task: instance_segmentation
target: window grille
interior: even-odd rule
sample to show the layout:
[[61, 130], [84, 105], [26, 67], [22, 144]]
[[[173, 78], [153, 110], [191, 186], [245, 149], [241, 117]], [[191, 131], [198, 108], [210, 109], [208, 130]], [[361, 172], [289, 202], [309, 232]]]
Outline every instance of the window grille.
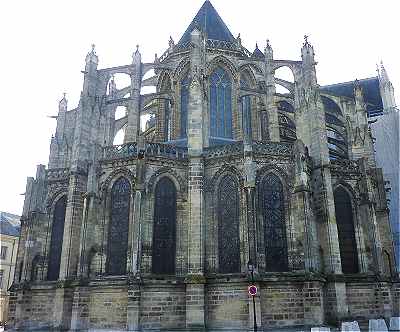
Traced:
[[175, 274], [175, 259], [176, 227], [176, 191], [174, 183], [168, 177], [164, 177], [156, 184], [155, 195], [154, 220], [153, 231], [152, 260], [152, 272], [156, 274]]
[[219, 269], [219, 273], [231, 273], [240, 272], [240, 248], [239, 225], [239, 206], [240, 202], [239, 197], [239, 187], [237, 181], [232, 175], [229, 174], [224, 176], [220, 183], [218, 193], [218, 247]]
[[[67, 197], [65, 195], [56, 202], [53, 215], [53, 221], [52, 226], [50, 246], [49, 255], [48, 267], [47, 280], [58, 280], [59, 276], [62, 249], [64, 229], [65, 217], [67, 201]], [[20, 278], [22, 273], [22, 268], [21, 270]]]
[[260, 187], [261, 208], [263, 220], [265, 248], [266, 266], [266, 271], [271, 272], [280, 272], [288, 270], [288, 259], [287, 248], [286, 229], [285, 218], [284, 201], [283, 186], [279, 177], [273, 174], [268, 174], [262, 181]]
[[122, 275], [126, 274], [129, 222], [131, 187], [129, 181], [125, 178], [121, 176], [114, 184], [111, 191], [111, 209], [108, 236], [108, 249], [106, 265], [106, 273], [109, 275]]

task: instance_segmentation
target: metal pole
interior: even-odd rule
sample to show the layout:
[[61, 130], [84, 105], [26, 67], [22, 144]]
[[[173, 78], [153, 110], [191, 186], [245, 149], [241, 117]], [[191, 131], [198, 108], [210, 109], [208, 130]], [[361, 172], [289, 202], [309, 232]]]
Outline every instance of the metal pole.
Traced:
[[[253, 316], [254, 326], [253, 330], [256, 331], [257, 331], [257, 324], [256, 315], [256, 311], [255, 296], [252, 296], [253, 306]], [[251, 272], [252, 282], [254, 285], [254, 274], [253, 270]]]

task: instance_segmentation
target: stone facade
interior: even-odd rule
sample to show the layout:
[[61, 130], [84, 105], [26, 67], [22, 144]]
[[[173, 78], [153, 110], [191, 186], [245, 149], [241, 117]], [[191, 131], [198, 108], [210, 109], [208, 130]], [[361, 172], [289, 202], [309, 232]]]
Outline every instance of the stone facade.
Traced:
[[[394, 259], [383, 174], [375, 163], [373, 143], [368, 124], [368, 107], [380, 107], [370, 102], [369, 82], [380, 82], [374, 78], [351, 83], [351, 95], [332, 93], [332, 86], [320, 87], [317, 82], [313, 47], [305, 37], [300, 60], [275, 60], [269, 41], [263, 53], [256, 47], [253, 54], [241, 45], [240, 35], [235, 39], [208, 0], [176, 45], [171, 38], [167, 51], [151, 63], [142, 63], [139, 48], [134, 52], [132, 64], [98, 70], [98, 57], [93, 49], [87, 54], [81, 98], [77, 108], [68, 111], [66, 97], [60, 101], [56, 133], [52, 136], [48, 169], [40, 165], [35, 179], [28, 178], [17, 263], [20, 267], [14, 279], [10, 308], [11, 325], [22, 330], [48, 327], [73, 331], [173, 329], [194, 330], [216, 329], [241, 330], [253, 327], [253, 302], [246, 289], [250, 281], [248, 263], [255, 267], [254, 282], [259, 290], [255, 300], [257, 325], [265, 329], [289, 326], [336, 324], [345, 319], [356, 318], [361, 320], [399, 315], [399, 281], [391, 265]], [[275, 77], [275, 70], [288, 67], [294, 75], [293, 83]], [[115, 80], [118, 74], [130, 75], [131, 85], [117, 90]], [[155, 115], [144, 133], [140, 128], [140, 118], [147, 113]], [[122, 127], [125, 134], [124, 145], [113, 145], [114, 136]], [[115, 120], [116, 107], [126, 107], [126, 116]], [[141, 87], [156, 86], [156, 93], [141, 95]], [[276, 93], [276, 83], [288, 89], [286, 94]], [[154, 70], [154, 76], [142, 79], [149, 70]]]

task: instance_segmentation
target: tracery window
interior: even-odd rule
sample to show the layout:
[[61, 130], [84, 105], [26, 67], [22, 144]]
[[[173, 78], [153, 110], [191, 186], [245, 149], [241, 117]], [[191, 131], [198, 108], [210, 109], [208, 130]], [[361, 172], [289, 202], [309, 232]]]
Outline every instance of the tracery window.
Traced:
[[111, 206], [108, 236], [108, 249], [106, 265], [106, 273], [110, 275], [122, 275], [126, 274], [128, 238], [130, 203], [131, 193], [131, 186], [128, 180], [124, 177], [120, 177], [112, 186], [111, 195]]
[[59, 276], [63, 239], [64, 228], [67, 198], [65, 195], [56, 202], [53, 214], [53, 221], [52, 226], [50, 246], [49, 255], [48, 267], [47, 280], [58, 280]]
[[182, 138], [186, 138], [187, 136], [187, 119], [188, 113], [189, 91], [189, 83], [190, 83], [188, 74], [186, 74], [184, 78], [181, 81], [181, 97], [180, 118], [180, 137]]
[[270, 174], [265, 176], [260, 185], [260, 201], [263, 220], [265, 248], [266, 266], [266, 271], [273, 272], [288, 271], [288, 265], [287, 244], [285, 218], [283, 185], [279, 177], [274, 174]]
[[232, 136], [232, 86], [231, 79], [225, 70], [218, 66], [211, 75], [210, 78], [210, 133], [211, 137], [230, 138], [231, 140]]
[[[247, 96], [242, 97], [241, 102], [243, 121], [243, 133], [247, 140], [251, 140], [252, 136], [252, 125], [251, 120], [252, 122], [251, 113], [251, 99], [250, 95], [245, 95]], [[248, 82], [242, 78], [240, 82], [241, 88], [249, 88]]]
[[227, 174], [222, 179], [219, 185], [218, 194], [218, 245], [219, 273], [231, 273], [240, 272], [240, 249], [239, 226], [239, 187], [235, 178], [231, 175]]
[[357, 246], [355, 236], [352, 207], [351, 200], [347, 192], [344, 188], [340, 187], [335, 190], [334, 194], [335, 210], [338, 233], [339, 245], [341, 258], [342, 272], [345, 273], [358, 273], [358, 265]]
[[174, 183], [168, 177], [163, 177], [157, 184], [155, 190], [155, 200], [154, 215], [153, 234], [152, 257], [152, 272], [156, 274], [175, 274], [175, 253], [176, 231], [176, 191]]

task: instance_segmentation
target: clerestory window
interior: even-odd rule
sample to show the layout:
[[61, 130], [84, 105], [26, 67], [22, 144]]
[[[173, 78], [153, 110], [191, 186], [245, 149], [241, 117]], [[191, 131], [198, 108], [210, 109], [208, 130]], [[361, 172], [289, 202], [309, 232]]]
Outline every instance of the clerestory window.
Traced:
[[211, 75], [210, 78], [210, 136], [214, 137], [232, 139], [233, 136], [232, 131], [232, 82], [227, 72], [222, 67], [217, 67]]

